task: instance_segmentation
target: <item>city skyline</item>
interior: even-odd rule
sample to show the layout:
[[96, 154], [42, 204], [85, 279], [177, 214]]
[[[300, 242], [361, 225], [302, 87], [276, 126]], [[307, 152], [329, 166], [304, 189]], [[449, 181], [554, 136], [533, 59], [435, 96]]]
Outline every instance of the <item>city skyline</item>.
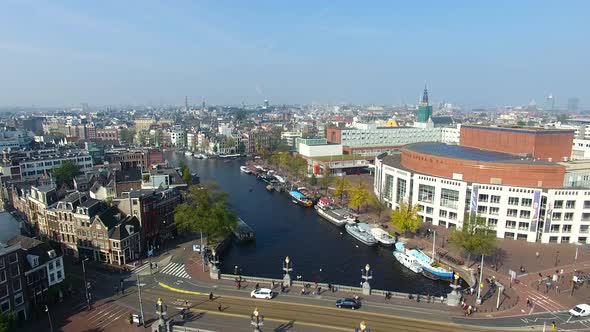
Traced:
[[115, 2], [103, 2], [99, 5], [73, 2], [13, 1], [4, 4], [0, 18], [5, 26], [0, 33], [0, 68], [4, 78], [0, 86], [0, 106], [42, 106], [142, 104], [182, 104], [186, 95], [197, 105], [202, 95], [212, 104], [262, 104], [265, 98], [273, 104], [344, 103], [385, 105], [416, 104], [426, 80], [433, 102], [449, 102], [467, 107], [491, 107], [507, 105], [527, 105], [532, 99], [542, 108], [549, 93], [554, 96], [556, 109], [566, 109], [569, 97], [579, 98], [579, 109], [587, 109], [590, 61], [585, 55], [590, 47], [582, 41], [588, 26], [584, 17], [589, 5], [581, 0], [564, 3], [534, 2], [494, 2], [495, 7], [475, 6], [467, 2], [405, 4], [374, 3], [370, 9], [351, 2], [330, 6], [303, 2], [288, 8], [274, 2], [259, 2], [247, 5], [222, 2], [182, 2], [171, 5], [143, 2], [122, 6]]

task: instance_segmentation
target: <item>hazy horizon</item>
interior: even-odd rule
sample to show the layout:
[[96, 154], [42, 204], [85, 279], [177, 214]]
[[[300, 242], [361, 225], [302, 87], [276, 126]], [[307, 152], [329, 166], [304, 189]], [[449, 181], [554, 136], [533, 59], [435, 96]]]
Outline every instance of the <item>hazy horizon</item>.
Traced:
[[579, 97], [581, 109], [590, 107], [590, 47], [588, 43], [590, 3], [585, 1], [497, 1], [489, 3], [462, 1], [405, 3], [373, 2], [369, 4], [347, 1], [328, 4], [305, 1], [286, 3], [271, 1], [242, 2], [210, 1], [162, 3], [149, 1], [124, 2], [104, 1], [93, 3], [70, 1], [9, 1], [0, 4], [0, 74], [0, 107], [41, 106], [148, 104], [183, 104], [185, 95], [196, 105], [203, 97], [212, 104], [261, 104], [265, 98], [274, 104], [345, 103], [386, 105], [415, 104], [427, 81], [432, 102], [447, 102], [468, 107], [487, 107], [528, 104], [532, 100], [544, 107], [546, 95], [552, 93], [559, 109], [565, 108], [569, 97]]

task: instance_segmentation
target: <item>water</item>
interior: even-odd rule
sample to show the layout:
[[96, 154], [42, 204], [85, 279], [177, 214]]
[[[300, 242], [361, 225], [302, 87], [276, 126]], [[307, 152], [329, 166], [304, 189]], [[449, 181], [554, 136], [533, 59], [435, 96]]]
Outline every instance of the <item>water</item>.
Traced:
[[306, 208], [293, 204], [287, 195], [267, 192], [263, 183], [254, 176], [241, 173], [238, 167], [244, 163], [239, 160], [226, 161], [217, 159], [200, 160], [167, 150], [165, 157], [175, 168], [180, 160], [184, 160], [191, 170], [198, 173], [202, 182], [216, 181], [222, 190], [228, 193], [231, 209], [252, 227], [256, 234], [256, 241], [249, 244], [238, 244], [234, 242], [224, 253], [220, 265], [223, 273], [233, 273], [235, 265], [239, 265], [243, 275], [249, 275], [273, 278], [282, 278], [282, 265], [285, 257], [289, 256], [293, 265], [292, 277], [301, 276], [303, 280], [358, 286], [361, 281], [361, 270], [366, 264], [370, 264], [373, 274], [372, 287], [392, 291], [438, 295], [446, 294], [450, 290], [448, 282], [432, 281], [420, 275], [415, 274], [399, 264], [392, 255], [392, 249], [378, 246], [369, 248], [347, 234], [344, 228], [339, 228], [319, 217], [313, 208]]

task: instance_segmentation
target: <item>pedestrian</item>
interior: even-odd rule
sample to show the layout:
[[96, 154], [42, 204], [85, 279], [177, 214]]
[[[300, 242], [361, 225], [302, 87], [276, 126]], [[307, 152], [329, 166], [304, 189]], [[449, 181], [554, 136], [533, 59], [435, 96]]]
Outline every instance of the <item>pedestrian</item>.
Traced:
[[526, 303], [528, 308], [529, 306], [530, 308], [530, 300], [528, 297]]
[[148, 263], [150, 264], [150, 271], [152, 271], [153, 267], [153, 263], [152, 262]]
[[318, 286], [317, 291], [317, 295], [321, 295], [321, 286]]
[[556, 329], [556, 325], [555, 321], [552, 321], [551, 326], [553, 331], [554, 330]]
[[258, 290], [259, 288], [259, 284], [258, 283], [255, 285], [255, 289]]
[[538, 251], [535, 253], [536, 258], [537, 260], [540, 256], [540, 253]]
[[212, 301], [213, 299], [213, 294], [211, 291], [209, 294], [209, 300]]
[[271, 288], [274, 289], [275, 287], [275, 283], [273, 279], [271, 282]]
[[218, 311], [221, 312], [222, 312], [222, 306], [220, 302], [218, 306]]
[[301, 295], [305, 295], [305, 287], [302, 287], [301, 294]]
[[441, 296], [440, 299], [442, 305], [444, 302], [444, 296]]
[[332, 287], [331, 283], [328, 283], [328, 288], [330, 292], [332, 291]]
[[188, 311], [190, 309], [188, 300], [185, 300], [185, 306]]

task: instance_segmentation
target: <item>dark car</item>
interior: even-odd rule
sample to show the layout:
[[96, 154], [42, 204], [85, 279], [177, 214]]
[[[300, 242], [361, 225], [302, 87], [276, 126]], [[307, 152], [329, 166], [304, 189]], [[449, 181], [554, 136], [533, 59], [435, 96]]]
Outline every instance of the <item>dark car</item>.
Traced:
[[358, 300], [351, 298], [344, 298], [342, 299], [338, 299], [336, 302], [336, 306], [339, 308], [349, 308], [353, 310], [360, 308], [361, 304]]

